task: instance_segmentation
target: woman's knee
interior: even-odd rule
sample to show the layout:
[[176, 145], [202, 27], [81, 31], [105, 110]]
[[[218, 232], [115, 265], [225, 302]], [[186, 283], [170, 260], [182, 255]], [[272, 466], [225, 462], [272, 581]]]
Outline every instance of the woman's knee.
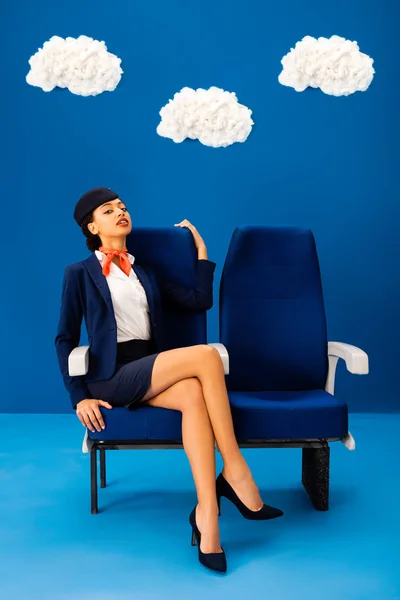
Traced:
[[203, 365], [204, 364], [208, 364], [212, 363], [217, 364], [222, 364], [221, 358], [219, 352], [214, 346], [203, 344], [200, 345], [196, 346], [198, 356], [199, 364]]

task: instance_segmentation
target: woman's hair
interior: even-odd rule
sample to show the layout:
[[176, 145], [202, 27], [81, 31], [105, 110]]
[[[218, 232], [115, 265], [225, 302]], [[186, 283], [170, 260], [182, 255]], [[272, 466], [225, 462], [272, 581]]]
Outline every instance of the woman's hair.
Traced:
[[81, 225], [82, 232], [86, 238], [86, 244], [89, 250], [92, 252], [99, 249], [102, 244], [100, 237], [91, 233], [88, 228], [88, 224], [93, 221], [93, 211], [88, 215], [86, 216]]

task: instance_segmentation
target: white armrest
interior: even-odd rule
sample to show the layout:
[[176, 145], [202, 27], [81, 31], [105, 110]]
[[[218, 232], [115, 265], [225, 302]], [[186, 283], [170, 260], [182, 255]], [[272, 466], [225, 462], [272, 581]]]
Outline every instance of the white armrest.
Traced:
[[368, 356], [364, 351], [357, 347], [346, 343], [338, 342], [328, 342], [328, 356], [331, 356], [344, 359], [348, 371], [354, 374], [368, 374], [369, 370], [369, 365]]
[[359, 348], [342, 342], [329, 342], [328, 347], [329, 369], [325, 390], [334, 395], [334, 388], [337, 363], [340, 357], [345, 361], [348, 371], [354, 374], [368, 374], [369, 370], [369, 366], [368, 355]]
[[229, 374], [229, 355], [226, 347], [221, 343], [210, 343], [212, 344], [207, 344], [217, 349], [219, 353], [224, 367], [224, 371], [225, 375]]
[[70, 376], [82, 376], [87, 374], [89, 365], [89, 346], [78, 346], [72, 350], [68, 358], [68, 372]]
[[[368, 374], [369, 370], [369, 362], [367, 354], [359, 348], [352, 345], [340, 342], [328, 342], [328, 351], [329, 367], [325, 390], [333, 395], [334, 393], [336, 369], [339, 358], [344, 359], [348, 371], [354, 374]], [[350, 450], [355, 450], [356, 445], [353, 437], [350, 432], [340, 441]]]
[[[68, 374], [71, 376], [82, 376], [87, 374], [89, 365], [89, 346], [80, 346], [73, 349], [69, 355], [68, 360]], [[89, 439], [87, 430], [86, 429], [82, 445], [82, 452], [86, 453], [90, 452], [91, 447], [94, 443]]]

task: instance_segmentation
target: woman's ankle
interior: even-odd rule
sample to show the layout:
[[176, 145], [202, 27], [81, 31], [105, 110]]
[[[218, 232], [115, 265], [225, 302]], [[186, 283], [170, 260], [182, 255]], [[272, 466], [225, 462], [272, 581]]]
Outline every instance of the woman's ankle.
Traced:
[[206, 519], [215, 515], [219, 513], [217, 501], [215, 496], [215, 500], [199, 501], [196, 510], [196, 514], [201, 515], [201, 517]]
[[225, 463], [223, 468], [222, 473], [224, 477], [228, 482], [232, 484], [241, 482], [251, 477], [252, 477], [251, 472], [247, 464], [244, 460], [241, 460], [229, 463]]

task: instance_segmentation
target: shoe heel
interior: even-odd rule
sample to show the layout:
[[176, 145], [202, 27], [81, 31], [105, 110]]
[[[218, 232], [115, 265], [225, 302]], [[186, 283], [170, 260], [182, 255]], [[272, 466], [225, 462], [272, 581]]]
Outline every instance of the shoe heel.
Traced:
[[192, 530], [191, 542], [191, 546], [196, 546], [197, 544], [197, 542], [195, 532], [196, 531]]
[[218, 516], [221, 516], [221, 497], [219, 496], [217, 496], [218, 513]]
[[222, 552], [218, 553], [203, 553], [200, 548], [201, 540], [201, 535], [197, 527], [196, 520], [196, 507], [190, 515], [189, 519], [192, 529], [191, 546], [197, 546], [198, 550], [198, 559], [201, 564], [207, 568], [216, 572], [225, 573], [227, 569], [226, 558], [225, 553], [221, 547]]
[[221, 496], [223, 496], [233, 503], [240, 512], [244, 518], [251, 520], [264, 520], [273, 519], [283, 515], [284, 513], [279, 509], [263, 504], [262, 508], [255, 511], [251, 510], [240, 500], [232, 487], [225, 479], [222, 473], [218, 477], [216, 483], [217, 500], [219, 509], [219, 514], [221, 514], [220, 505]]

